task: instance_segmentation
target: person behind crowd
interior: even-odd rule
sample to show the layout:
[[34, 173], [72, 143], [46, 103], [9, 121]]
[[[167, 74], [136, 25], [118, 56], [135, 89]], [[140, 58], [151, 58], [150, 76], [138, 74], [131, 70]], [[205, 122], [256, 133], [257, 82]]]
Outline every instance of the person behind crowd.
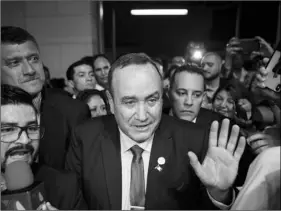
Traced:
[[93, 56], [87, 56], [82, 58], [81, 60], [83, 60], [93, 67], [94, 72], [97, 82], [97, 84], [96, 89], [105, 92], [107, 99], [107, 100], [110, 106], [110, 112], [113, 113], [114, 113], [112, 98], [108, 90], [108, 73], [111, 66], [110, 62], [108, 58], [105, 54], [97, 54], [92, 57]]
[[173, 118], [162, 114], [162, 101], [163, 87], [161, 74], [152, 59], [143, 53], [131, 53], [122, 56], [114, 62], [109, 73], [109, 89], [113, 97], [114, 107], [114, 116], [110, 115], [94, 118], [78, 126], [72, 140], [66, 165], [68, 169], [76, 172], [80, 179], [80, 185], [83, 190], [83, 195], [89, 209], [120, 209], [124, 210], [137, 209], [212, 209], [216, 207], [227, 209], [235, 198], [232, 187], [237, 174], [238, 164], [245, 148], [245, 139], [241, 136], [238, 142], [239, 126], [233, 126], [228, 140], [228, 132], [229, 120], [224, 120], [218, 137], [218, 122], [212, 122], [209, 137], [201, 127], [195, 124]]
[[107, 56], [104, 54], [97, 54], [93, 56], [87, 56], [82, 58], [81, 60], [87, 61], [87, 63], [91, 65], [93, 68], [95, 77], [97, 81], [97, 85], [96, 89], [99, 90], [108, 90], [108, 73], [111, 65], [109, 60]]
[[177, 117], [177, 118], [196, 123], [203, 125], [208, 129], [213, 120], [216, 120], [220, 122], [223, 118], [223, 116], [212, 111], [201, 107], [206, 93], [205, 91], [206, 89], [205, 79], [203, 71], [200, 67], [193, 65], [185, 65], [177, 68], [171, 78], [171, 86], [169, 92], [169, 98], [173, 107], [170, 111], [170, 115]]
[[223, 61], [219, 55], [217, 53], [213, 52], [207, 52], [204, 56], [201, 61], [201, 67], [203, 68], [204, 72], [203, 71], [206, 84], [206, 94], [203, 102], [202, 107], [209, 109], [211, 109], [211, 104], [214, 94], [217, 90], [220, 84], [221, 78], [221, 71], [223, 63]]
[[252, 123], [252, 118], [251, 120], [253, 108], [251, 103], [247, 98], [247, 97], [243, 91], [243, 88], [240, 87], [238, 82], [236, 81], [227, 81], [224, 83], [222, 83], [214, 95], [212, 103], [212, 107], [214, 111], [230, 119], [244, 129], [250, 130], [254, 130], [254, 127]]
[[25, 30], [21, 28], [12, 26], [1, 26], [1, 84], [6, 84], [18, 87], [26, 91], [32, 96], [34, 105], [40, 116], [40, 126], [44, 126], [45, 130], [44, 136], [40, 142], [39, 157], [39, 162], [50, 166], [57, 169], [64, 169], [66, 150], [68, 146], [72, 130], [76, 125], [86, 119], [90, 118], [89, 108], [83, 103], [73, 100], [64, 92], [44, 87], [45, 81], [45, 76], [42, 61], [41, 62], [39, 47], [34, 37]]
[[[76, 191], [77, 181], [76, 175], [74, 173], [66, 172], [61, 172], [44, 165], [40, 165], [36, 162], [38, 153], [41, 146], [41, 140], [45, 133], [44, 127], [39, 126], [37, 111], [33, 104], [33, 98], [26, 92], [20, 88], [8, 85], [1, 85], [1, 194], [5, 194], [7, 187], [5, 172], [8, 165], [16, 161], [20, 161], [27, 162], [30, 166], [34, 175], [34, 181], [43, 181], [46, 193], [45, 200], [51, 202], [51, 204], [60, 209], [71, 209], [75, 208], [75, 199], [78, 194]], [[46, 204], [49, 210], [55, 209], [50, 204]], [[13, 184], [9, 184], [9, 188]]]
[[172, 58], [172, 65], [181, 66], [185, 64], [186, 63], [184, 58], [181, 56], [176, 56]]
[[85, 90], [81, 92], [77, 95], [77, 99], [82, 101], [83, 102], [87, 103], [91, 112], [91, 114], [92, 118], [104, 115], [110, 114], [110, 109], [108, 103], [104, 94], [105, 93], [98, 90], [93, 89], [91, 90]]
[[74, 92], [73, 98], [75, 99], [79, 93], [80, 92], [86, 89], [95, 89], [97, 84], [96, 80], [92, 66], [83, 60], [78, 60], [69, 66], [67, 70], [66, 75], [68, 81]]

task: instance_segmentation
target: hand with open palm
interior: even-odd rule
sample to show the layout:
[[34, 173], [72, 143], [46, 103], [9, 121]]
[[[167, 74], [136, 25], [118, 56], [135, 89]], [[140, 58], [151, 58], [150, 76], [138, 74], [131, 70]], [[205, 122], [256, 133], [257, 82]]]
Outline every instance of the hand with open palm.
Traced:
[[187, 152], [190, 159], [190, 162], [196, 174], [207, 189], [211, 190], [224, 191], [228, 191], [232, 186], [234, 182], [237, 175], [239, 163], [241, 157], [244, 151], [246, 141], [244, 137], [240, 137], [238, 142], [239, 131], [239, 127], [237, 125], [233, 125], [230, 137], [228, 136], [229, 132], [229, 120], [224, 118], [221, 128], [220, 133], [218, 139], [218, 128], [219, 126], [217, 121], [214, 121], [211, 126], [209, 137], [209, 148], [207, 152], [206, 157], [201, 165], [197, 157], [193, 152]]

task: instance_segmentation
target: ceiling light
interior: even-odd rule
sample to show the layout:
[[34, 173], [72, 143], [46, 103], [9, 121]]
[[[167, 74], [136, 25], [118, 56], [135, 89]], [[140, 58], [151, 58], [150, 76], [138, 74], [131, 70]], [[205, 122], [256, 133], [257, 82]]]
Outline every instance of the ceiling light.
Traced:
[[131, 15], [187, 15], [188, 11], [187, 9], [135, 9], [131, 10]]

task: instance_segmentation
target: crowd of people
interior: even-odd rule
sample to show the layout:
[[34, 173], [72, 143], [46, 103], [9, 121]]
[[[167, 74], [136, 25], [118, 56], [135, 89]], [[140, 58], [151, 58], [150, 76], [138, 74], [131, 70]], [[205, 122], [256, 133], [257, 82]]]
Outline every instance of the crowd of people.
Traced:
[[261, 37], [255, 37], [263, 50], [259, 52], [252, 52], [247, 60], [238, 38], [231, 38], [227, 44], [223, 55], [217, 52], [205, 51], [200, 58], [194, 59], [189, 44], [183, 55], [166, 60], [149, 56], [145, 53], [130, 53], [119, 56], [115, 61], [111, 61], [103, 54], [88, 56], [83, 55], [66, 70], [66, 79], [52, 79], [49, 69], [43, 63], [36, 39], [24, 29], [12, 26], [1, 26], [1, 194], [7, 191], [5, 172], [7, 166], [16, 161], [25, 161], [31, 166], [35, 179], [44, 182], [48, 204], [47, 209], [114, 209], [118, 210], [143, 209], [249, 209], [253, 210], [268, 209], [280, 209], [280, 93], [267, 89], [264, 84], [268, 77], [266, 66], [275, 50]]

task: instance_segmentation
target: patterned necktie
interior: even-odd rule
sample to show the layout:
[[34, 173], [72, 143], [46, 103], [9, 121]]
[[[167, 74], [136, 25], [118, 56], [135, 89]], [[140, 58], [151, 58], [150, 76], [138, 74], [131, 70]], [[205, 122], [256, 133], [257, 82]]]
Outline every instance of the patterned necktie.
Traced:
[[129, 150], [131, 150], [133, 154], [133, 158], [131, 166], [131, 173], [130, 194], [130, 203], [132, 208], [130, 209], [144, 209], [145, 203], [145, 190], [144, 169], [143, 161], [142, 157], [143, 149], [137, 145], [135, 145]]

